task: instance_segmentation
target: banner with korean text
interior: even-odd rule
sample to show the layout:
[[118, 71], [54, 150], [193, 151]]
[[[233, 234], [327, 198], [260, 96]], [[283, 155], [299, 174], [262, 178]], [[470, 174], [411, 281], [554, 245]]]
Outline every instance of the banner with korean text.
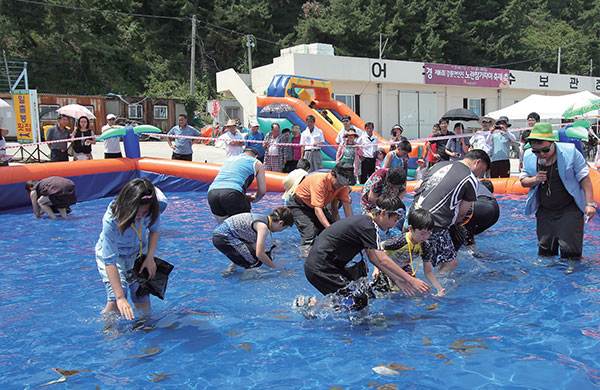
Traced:
[[436, 84], [461, 86], [482, 87], [505, 88], [510, 87], [510, 73], [508, 69], [501, 69], [453, 65], [425, 63], [424, 67], [425, 71], [424, 75], [426, 84]]
[[31, 143], [39, 141], [39, 123], [37, 105], [37, 90], [13, 90], [13, 101], [17, 133], [17, 139], [19, 143]]

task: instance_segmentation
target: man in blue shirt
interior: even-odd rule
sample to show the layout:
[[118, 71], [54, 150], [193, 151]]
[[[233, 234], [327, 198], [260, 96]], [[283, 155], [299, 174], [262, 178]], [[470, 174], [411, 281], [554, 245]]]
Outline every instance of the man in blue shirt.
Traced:
[[[192, 144], [201, 142], [199, 140], [184, 138], [175, 138], [172, 142], [171, 137], [167, 137], [167, 141], [171, 150], [173, 148], [172, 159], [192, 161]], [[180, 114], [178, 118], [178, 126], [174, 126], [168, 133], [168, 135], [177, 136], [184, 136], [197, 137], [201, 135], [199, 131], [187, 124], [187, 116], [184, 114]]]
[[[249, 126], [251, 130], [250, 132], [246, 134], [246, 140], [255, 141], [264, 141], [264, 135], [259, 129], [259, 124], [257, 120], [254, 119], [249, 122]], [[245, 142], [245, 147], [251, 147], [257, 151], [258, 153], [257, 159], [262, 162], [264, 162], [264, 148], [262, 142]]]

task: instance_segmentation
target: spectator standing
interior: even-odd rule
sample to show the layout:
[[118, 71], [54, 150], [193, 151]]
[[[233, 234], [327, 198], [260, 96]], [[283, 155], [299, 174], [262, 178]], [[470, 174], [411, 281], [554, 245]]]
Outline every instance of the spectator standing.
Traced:
[[492, 146], [492, 152], [490, 174], [490, 178], [503, 178], [510, 177], [510, 146], [512, 142], [517, 142], [516, 138], [508, 129], [511, 125], [508, 118], [505, 116], [501, 116], [496, 122], [494, 129], [489, 133], [486, 139], [486, 143]]
[[364, 184], [375, 170], [376, 168], [376, 155], [378, 142], [378, 138], [374, 134], [374, 124], [368, 121], [365, 125], [365, 131], [362, 136], [359, 137], [358, 142], [362, 147], [362, 154], [360, 174], [360, 183]]
[[391, 141], [392, 143], [390, 147], [390, 151], [395, 150], [398, 146], [399, 142], [403, 141], [404, 140], [409, 140], [401, 134], [403, 134], [403, 129], [401, 125], [397, 124], [392, 127], [391, 132], [391, 137], [392, 137]]
[[364, 132], [361, 130], [354, 127], [351, 123], [351, 118], [349, 115], [346, 115], [342, 116], [342, 120], [343, 127], [338, 133], [336, 137], [336, 144], [339, 144], [338, 145], [343, 142], [344, 136], [348, 131], [352, 129], [357, 133], [358, 137], [362, 136]]
[[[437, 149], [436, 143], [432, 141], [426, 141], [424, 146], [426, 151], [425, 157], [428, 168], [432, 166], [436, 163], [438, 158]], [[432, 134], [426, 138], [432, 138], [436, 133], [440, 131], [440, 127], [437, 123], [432, 126]]]
[[[251, 130], [250, 132], [246, 134], [246, 140], [255, 141], [264, 141], [265, 137], [263, 133], [259, 130], [260, 126], [258, 120], [254, 119], [249, 122], [249, 126]], [[265, 152], [264, 149], [263, 142], [246, 142], [245, 146], [254, 148], [258, 153], [257, 159], [262, 162], [264, 161], [264, 156]]]
[[[302, 158], [300, 140], [301, 139], [300, 128], [298, 125], [293, 125], [291, 129], [292, 134], [289, 143], [296, 144], [290, 148], [292, 152], [288, 157], [286, 154], [286, 159], [287, 161], [285, 167], [284, 172], [289, 173], [297, 168], [298, 161]], [[287, 158], [291, 156], [291, 159]]]
[[[525, 146], [528, 142], [527, 139], [531, 133], [531, 129], [527, 129], [522, 132], [520, 137], [519, 158], [519, 172], [521, 172], [523, 167], [523, 158], [525, 150]], [[527, 123], [528, 127], [532, 128], [536, 123], [540, 122], [540, 118], [539, 114], [535, 112], [531, 112], [527, 117]]]
[[[448, 143], [449, 143], [449, 139], [439, 139], [434, 141], [436, 144], [436, 151], [438, 156], [438, 161], [449, 161], [452, 153], [447, 147]], [[441, 130], [432, 136], [435, 137], [442, 137], [446, 136], [455, 135], [453, 132], [448, 130], [448, 119], [440, 119], [439, 124]]]
[[336, 155], [336, 163], [343, 162], [348, 163], [353, 165], [354, 169], [354, 175], [358, 176], [360, 165], [360, 159], [362, 156], [362, 148], [358, 147], [356, 141], [358, 136], [354, 129], [349, 129], [343, 136], [344, 140], [339, 146]]
[[59, 114], [56, 125], [49, 128], [46, 134], [46, 141], [51, 141], [66, 140], [63, 142], [58, 142], [49, 144], [51, 152], [51, 162], [62, 161], [69, 161], [69, 156], [67, 150], [68, 148], [67, 141], [70, 137], [70, 132], [67, 126], [71, 121], [66, 115]]
[[[448, 141], [447, 148], [447, 152], [449, 155], [451, 161], [457, 161], [462, 159], [468, 151], [468, 145], [464, 137], [457, 138], [453, 138]], [[454, 133], [457, 135], [462, 135], [464, 131], [464, 126], [461, 122], [455, 124], [454, 129]]]
[[[187, 138], [175, 138], [172, 142], [171, 137], [167, 137], [167, 141], [171, 149], [173, 149], [172, 158], [178, 160], [192, 161], [193, 154], [192, 145], [201, 141]], [[173, 127], [168, 133], [168, 135], [177, 136], [199, 137], [202, 134], [196, 129], [187, 124], [187, 116], [181, 113], [178, 117], [178, 125]]]
[[6, 156], [6, 142], [4, 137], [9, 134], [9, 130], [2, 128], [0, 128], [0, 166], [8, 166], [9, 164], [8, 159]]
[[302, 133], [300, 142], [302, 146], [302, 156], [310, 162], [310, 172], [322, 169], [322, 160], [321, 149], [325, 142], [323, 133], [319, 128], [315, 126], [315, 117], [309, 114], [306, 118], [307, 128]]
[[[103, 141], [104, 143], [104, 159], [115, 158], [121, 158], [122, 156], [120, 145], [120, 141], [121, 137], [112, 137]], [[116, 116], [113, 114], [109, 114], [106, 116], [107, 124], [102, 127], [102, 133], [103, 133], [111, 128], [115, 127], [116, 120]]]
[[[93, 159], [92, 153], [92, 149], [91, 144], [95, 144], [95, 139], [94, 138], [90, 139], [81, 139], [73, 141], [74, 161], [83, 160], [89, 160]], [[73, 135], [74, 138], [87, 137], [95, 136], [92, 131], [89, 127], [89, 118], [83, 116], [78, 119], [74, 134]]]
[[290, 141], [285, 139], [285, 137], [281, 132], [279, 124], [273, 123], [271, 126], [271, 130], [266, 136], [264, 141], [265, 155], [265, 169], [268, 171], [279, 172], [283, 172], [283, 167], [286, 162], [284, 154], [284, 148], [281, 144]]
[[242, 154], [242, 147], [244, 144], [243, 139], [243, 135], [237, 131], [237, 120], [233, 119], [229, 119], [225, 127], [225, 132], [219, 137], [219, 141], [223, 142], [225, 147], [226, 155], [226, 159]]

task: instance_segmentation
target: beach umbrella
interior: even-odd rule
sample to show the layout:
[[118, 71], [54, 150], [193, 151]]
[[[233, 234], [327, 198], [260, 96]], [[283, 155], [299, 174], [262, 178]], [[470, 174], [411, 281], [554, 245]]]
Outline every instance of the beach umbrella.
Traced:
[[464, 108], [456, 108], [450, 110], [441, 117], [441, 119], [451, 120], [458, 121], [475, 121], [479, 120], [479, 116], [472, 111]]
[[600, 110], [600, 98], [586, 98], [572, 105], [566, 110], [563, 112], [562, 116], [565, 118], [570, 118], [578, 116], [582, 116], [590, 112]]
[[567, 137], [580, 139], [588, 141], [589, 132], [590, 124], [587, 120], [582, 120], [570, 124], [562, 129]]
[[65, 115], [77, 119], [84, 116], [90, 119], [94, 119], [96, 118], [92, 112], [87, 108], [81, 105], [77, 104], [71, 104], [58, 108], [56, 111], [60, 114]]
[[261, 113], [279, 114], [284, 113], [290, 112], [294, 112], [295, 110], [292, 106], [286, 103], [275, 102], [277, 103], [272, 103], [265, 106], [261, 111]]

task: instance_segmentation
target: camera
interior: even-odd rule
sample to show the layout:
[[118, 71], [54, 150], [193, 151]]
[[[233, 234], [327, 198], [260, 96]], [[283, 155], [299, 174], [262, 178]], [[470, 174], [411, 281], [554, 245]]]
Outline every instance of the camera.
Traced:
[[496, 130], [503, 130], [503, 127], [500, 125], [495, 125], [494, 128]]

